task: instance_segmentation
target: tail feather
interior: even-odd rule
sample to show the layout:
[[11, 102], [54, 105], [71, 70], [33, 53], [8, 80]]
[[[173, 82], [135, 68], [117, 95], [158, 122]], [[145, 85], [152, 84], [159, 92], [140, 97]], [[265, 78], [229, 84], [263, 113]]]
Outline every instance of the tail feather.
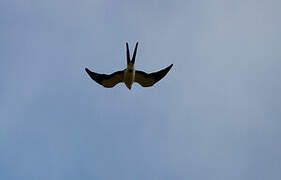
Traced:
[[126, 46], [127, 60], [127, 64], [131, 63], [130, 62], [130, 55], [128, 43], [126, 41]]
[[135, 63], [136, 53], [137, 53], [138, 41], [135, 46], [135, 47], [132, 59], [132, 63], [134, 64]]

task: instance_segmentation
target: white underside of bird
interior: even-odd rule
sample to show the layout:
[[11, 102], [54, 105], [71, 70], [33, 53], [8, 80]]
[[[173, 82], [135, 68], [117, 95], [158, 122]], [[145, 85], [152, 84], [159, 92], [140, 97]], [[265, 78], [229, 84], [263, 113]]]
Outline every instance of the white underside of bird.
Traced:
[[129, 90], [130, 88], [131, 90], [132, 85], [135, 80], [135, 71], [134, 64], [130, 63], [130, 65], [129, 63], [127, 69], [124, 70], [124, 74], [123, 81]]

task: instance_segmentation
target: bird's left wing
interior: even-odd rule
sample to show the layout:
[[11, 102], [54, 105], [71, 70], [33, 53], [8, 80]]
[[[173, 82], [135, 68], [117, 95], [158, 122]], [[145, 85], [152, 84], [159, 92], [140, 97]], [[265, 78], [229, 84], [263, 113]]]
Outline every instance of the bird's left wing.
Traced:
[[99, 74], [91, 71], [87, 68], [85, 68], [85, 70], [91, 78], [92, 79], [99, 84], [107, 88], [109, 88], [113, 87], [117, 84], [124, 81], [123, 80], [124, 72], [122, 71], [118, 71], [113, 73], [109, 75], [105, 74]]
[[172, 68], [173, 64], [171, 64], [171, 65], [157, 72], [151, 73], [149, 74], [142, 71], [136, 71], [135, 74], [135, 82], [139, 83], [140, 85], [144, 87], [148, 87], [152, 86], [157, 82], [163, 78], [169, 71]]

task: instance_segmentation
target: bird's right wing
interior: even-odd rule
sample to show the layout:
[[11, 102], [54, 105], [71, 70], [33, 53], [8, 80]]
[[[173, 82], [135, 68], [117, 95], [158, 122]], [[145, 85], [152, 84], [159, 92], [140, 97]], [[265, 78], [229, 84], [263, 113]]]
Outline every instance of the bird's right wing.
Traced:
[[166, 68], [161, 70], [157, 72], [151, 73], [149, 74], [142, 71], [136, 71], [135, 74], [135, 82], [139, 83], [140, 85], [144, 87], [148, 87], [152, 86], [157, 82], [163, 78], [169, 71], [173, 65], [172, 63], [171, 65]]
[[107, 88], [109, 88], [113, 87], [117, 84], [124, 81], [123, 80], [124, 72], [122, 71], [118, 71], [113, 73], [109, 75], [103, 74], [99, 74], [91, 71], [87, 68], [85, 68], [85, 70], [91, 78], [92, 79], [99, 84]]

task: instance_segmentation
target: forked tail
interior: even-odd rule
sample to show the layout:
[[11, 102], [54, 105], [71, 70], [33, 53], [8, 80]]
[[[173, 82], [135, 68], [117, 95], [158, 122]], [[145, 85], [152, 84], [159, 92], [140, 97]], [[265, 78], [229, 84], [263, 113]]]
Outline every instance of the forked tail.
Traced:
[[134, 64], [135, 62], [137, 50], [138, 44], [138, 41], [135, 46], [134, 53], [133, 54], [132, 61], [130, 58], [129, 46], [127, 42], [126, 44], [126, 48], [127, 62], [127, 66], [130, 62]]

